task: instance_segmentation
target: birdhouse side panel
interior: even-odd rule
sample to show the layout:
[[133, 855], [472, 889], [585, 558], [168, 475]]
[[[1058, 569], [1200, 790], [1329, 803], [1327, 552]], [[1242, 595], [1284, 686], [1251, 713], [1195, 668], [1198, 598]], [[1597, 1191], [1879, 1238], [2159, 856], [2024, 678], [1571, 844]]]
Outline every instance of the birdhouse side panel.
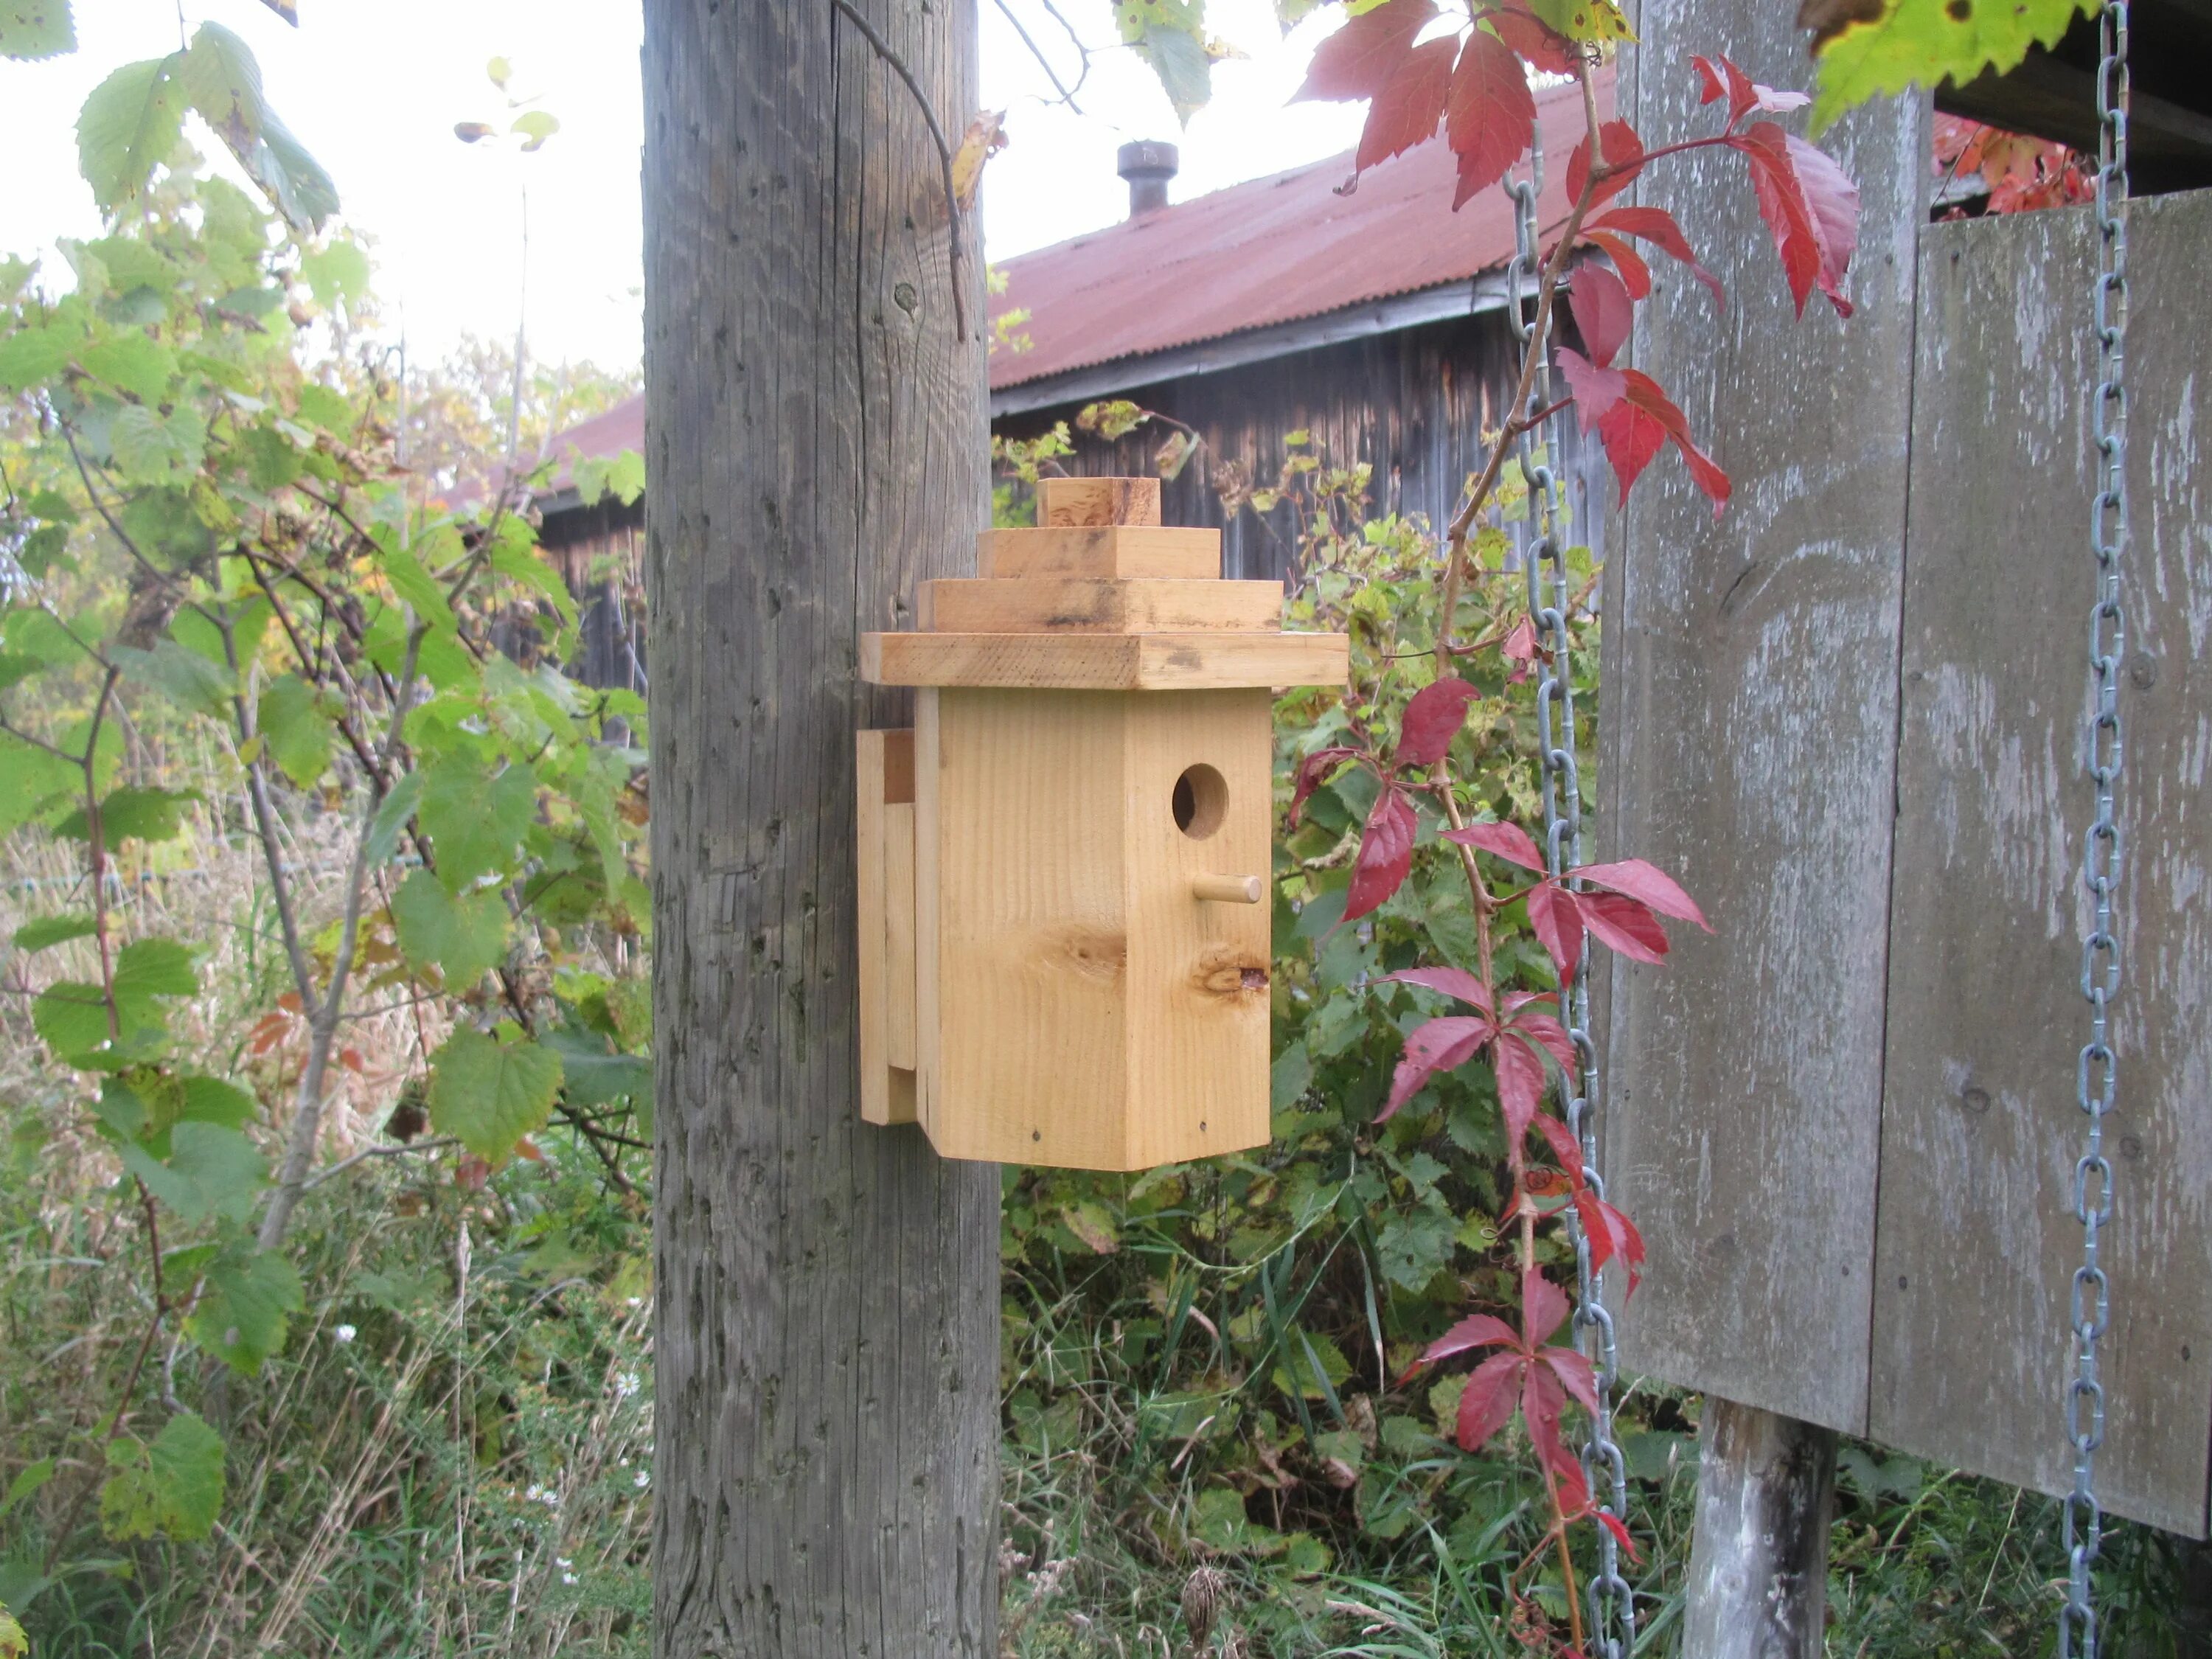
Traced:
[[[1125, 759], [1129, 933], [1127, 1168], [1140, 1169], [1263, 1146], [1269, 1139], [1269, 878], [1272, 841], [1272, 695], [1264, 689], [1147, 694], [1129, 698]], [[1258, 878], [1258, 902], [1199, 897], [1194, 886], [1203, 877]]]
[[922, 811], [933, 819], [924, 842], [934, 862], [934, 902], [922, 907], [924, 960], [933, 963], [934, 1054], [926, 1055], [924, 1127], [945, 1157], [1085, 1168], [1122, 1168], [1127, 953], [1121, 787], [1127, 695], [948, 688], [935, 692], [934, 717], [924, 724]]

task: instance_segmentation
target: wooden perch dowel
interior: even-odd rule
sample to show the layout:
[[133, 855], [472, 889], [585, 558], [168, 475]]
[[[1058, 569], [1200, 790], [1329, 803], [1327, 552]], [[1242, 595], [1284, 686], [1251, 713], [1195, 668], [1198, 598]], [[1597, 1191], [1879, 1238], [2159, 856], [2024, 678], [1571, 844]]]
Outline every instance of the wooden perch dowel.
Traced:
[[1207, 874], [1194, 878], [1192, 891], [1200, 900], [1232, 903], [1256, 904], [1261, 902], [1264, 892], [1264, 879], [1258, 876], [1234, 876]]

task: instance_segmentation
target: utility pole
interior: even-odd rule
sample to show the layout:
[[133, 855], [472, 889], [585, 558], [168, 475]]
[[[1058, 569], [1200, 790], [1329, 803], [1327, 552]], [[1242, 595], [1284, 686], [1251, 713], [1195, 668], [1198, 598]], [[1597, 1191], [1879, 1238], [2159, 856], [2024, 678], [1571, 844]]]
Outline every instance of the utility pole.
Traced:
[[646, 324], [657, 1143], [655, 1646], [663, 1659], [979, 1659], [997, 1652], [997, 1169], [937, 1159], [916, 1129], [866, 1127], [857, 1112], [854, 730], [907, 723], [902, 699], [862, 687], [854, 673], [860, 632], [908, 626], [917, 578], [967, 573], [988, 501], [982, 269], [972, 225], [950, 210], [937, 132], [961, 133], [977, 100], [975, 0], [647, 0], [643, 58]]

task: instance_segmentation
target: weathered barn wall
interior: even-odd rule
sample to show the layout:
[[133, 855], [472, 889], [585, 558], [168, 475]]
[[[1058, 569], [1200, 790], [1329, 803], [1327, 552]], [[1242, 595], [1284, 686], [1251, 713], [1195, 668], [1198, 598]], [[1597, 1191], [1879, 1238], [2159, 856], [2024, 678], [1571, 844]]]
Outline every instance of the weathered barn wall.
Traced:
[[627, 507], [612, 501], [546, 514], [540, 538], [548, 558], [560, 572], [580, 611], [580, 639], [576, 654], [566, 666], [573, 677], [594, 688], [617, 687], [644, 694], [646, 617], [642, 586], [645, 504], [642, 499]]
[[[1208, 445], [1207, 462], [1233, 464], [1254, 484], [1273, 485], [1285, 459], [1286, 434], [1308, 431], [1330, 466], [1366, 462], [1375, 467], [1371, 494], [1376, 510], [1423, 514], [1439, 528], [1454, 511], [1468, 477], [1481, 465], [1484, 432], [1495, 427], [1518, 362], [1503, 313], [1492, 313], [1380, 334], [1202, 374], [1129, 387], [1123, 397], [1196, 428]], [[1210, 477], [1195, 462], [1164, 492], [1164, 518], [1168, 523], [1223, 530], [1224, 575], [1262, 580], [1285, 574], [1294, 538], [1286, 507], [1263, 520], [1249, 507], [1226, 520]], [[1164, 431], [1149, 425], [1115, 444], [1076, 432], [1078, 453], [1064, 465], [1076, 474], [1147, 474]], [[1568, 458], [1576, 538], [1596, 547], [1608, 480], [1597, 446], [1575, 443]], [[1000, 417], [993, 425], [1000, 436], [1033, 437], [1061, 419], [1073, 422], [1080, 404]]]

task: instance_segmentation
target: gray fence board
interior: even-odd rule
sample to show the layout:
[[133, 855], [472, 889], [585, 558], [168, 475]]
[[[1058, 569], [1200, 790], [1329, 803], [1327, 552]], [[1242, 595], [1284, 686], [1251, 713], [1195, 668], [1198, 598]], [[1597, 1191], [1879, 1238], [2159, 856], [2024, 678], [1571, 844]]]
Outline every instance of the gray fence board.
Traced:
[[[1927, 115], [1920, 103], [1899, 100], [1855, 112], [1830, 140], [1863, 190], [1863, 237], [1849, 286], [1859, 315], [1841, 324], [1817, 295], [1797, 322], [1739, 156], [1704, 150], [1655, 165], [1638, 199], [1670, 209], [1729, 290], [1725, 316], [1674, 268], [1656, 270], [1662, 291], [1640, 312], [1633, 358], [1672, 392], [1735, 480], [1735, 501], [1718, 521], [1671, 456], [1656, 464], [1627, 506], [1620, 553], [1607, 563], [1601, 856], [1645, 856], [1678, 876], [1712, 915], [1717, 938], [1680, 928], [1669, 966], [1613, 968], [1601, 1036], [1607, 1177], [1650, 1246], [1645, 1283], [1620, 1320], [1626, 1366], [1834, 1429], [1863, 1427], [1870, 1295], [1916, 244], [1929, 188]], [[1792, 8], [1744, 0], [1646, 1], [1622, 96], [1650, 145], [1713, 128], [1686, 58], [1723, 46], [1759, 79], [1791, 86], [1808, 69]]]
[[[1930, 228], [1923, 242], [1914, 416], [1870, 1427], [1875, 1439], [2045, 1492], [2071, 1485], [2063, 1419], [2069, 1278], [2081, 1249], [2071, 1183], [2082, 1129], [2074, 1079], [2087, 1016], [2078, 990], [2087, 619], [2094, 589], [2087, 532], [2090, 343], [2086, 331], [2095, 234], [2087, 209]], [[2212, 546], [2197, 394], [2212, 392], [2212, 339], [2199, 303], [2212, 232], [2212, 193], [2148, 200], [2134, 208], [2130, 477], [2136, 532], [2129, 556], [2122, 910], [2127, 978], [2117, 1022], [2121, 1106], [2107, 1126], [2118, 1211], [2105, 1237], [2115, 1319], [2104, 1351], [2112, 1407], [2100, 1482], [2109, 1508], [2181, 1532], [2204, 1532], [2212, 1404], [2212, 805], [2203, 793], [2212, 726]]]

